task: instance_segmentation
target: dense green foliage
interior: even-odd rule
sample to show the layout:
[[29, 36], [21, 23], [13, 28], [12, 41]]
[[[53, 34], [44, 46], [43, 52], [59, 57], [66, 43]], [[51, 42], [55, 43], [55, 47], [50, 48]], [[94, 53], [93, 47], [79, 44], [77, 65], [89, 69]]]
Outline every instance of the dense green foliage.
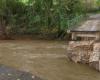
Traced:
[[[30, 11], [29, 14], [32, 15], [28, 22], [31, 22], [32, 23], [29, 29], [34, 30], [34, 29], [38, 29], [40, 33], [44, 34], [42, 35], [51, 34], [57, 34], [54, 36], [60, 37], [64, 35], [67, 30], [68, 27], [70, 27], [66, 25], [70, 25], [73, 23], [70, 24], [70, 23], [67, 24], [67, 22], [71, 19], [72, 19], [81, 14], [83, 14], [84, 10], [83, 3], [82, 5], [81, 1], [77, 0], [67, 0], [69, 1], [63, 0], [33, 0], [36, 1], [32, 4], [33, 12], [35, 13], [30, 14]], [[36, 25], [35, 26], [35, 27], [32, 26]], [[38, 27], [40, 28], [37, 28]]]
[[86, 7], [83, 2], [82, 0], [0, 0], [0, 26], [4, 34], [41, 34], [43, 36], [49, 35], [53, 35], [55, 37], [62, 37], [66, 34], [66, 30], [70, 27], [74, 25], [80, 21], [85, 13], [86, 13]]

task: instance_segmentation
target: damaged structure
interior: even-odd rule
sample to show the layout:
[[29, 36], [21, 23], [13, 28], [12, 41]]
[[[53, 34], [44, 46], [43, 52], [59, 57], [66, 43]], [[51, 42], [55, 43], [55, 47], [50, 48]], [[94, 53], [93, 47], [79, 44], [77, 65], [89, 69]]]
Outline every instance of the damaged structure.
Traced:
[[92, 17], [86, 21], [84, 23], [82, 26], [80, 26], [69, 29], [69, 31], [71, 34], [72, 39], [73, 40], [69, 41], [68, 53], [67, 54], [69, 59], [75, 62], [75, 63], [79, 63], [90, 64], [88, 65], [94, 68], [99, 71], [100, 71], [100, 17], [99, 19], [97, 15], [97, 19], [96, 16], [93, 17]]

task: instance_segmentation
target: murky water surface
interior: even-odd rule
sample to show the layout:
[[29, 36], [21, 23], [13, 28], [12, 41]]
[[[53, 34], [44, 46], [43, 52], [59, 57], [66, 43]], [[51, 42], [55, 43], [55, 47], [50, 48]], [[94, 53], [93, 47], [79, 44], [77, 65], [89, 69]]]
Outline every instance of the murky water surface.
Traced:
[[62, 41], [48, 41], [35, 40], [31, 41], [0, 41], [0, 64], [6, 65], [23, 71], [27, 71], [39, 76], [45, 80], [100, 80], [100, 73], [92, 69], [87, 66], [79, 64], [75, 64], [67, 60], [66, 55], [67, 51], [66, 50], [67, 46], [66, 42]]

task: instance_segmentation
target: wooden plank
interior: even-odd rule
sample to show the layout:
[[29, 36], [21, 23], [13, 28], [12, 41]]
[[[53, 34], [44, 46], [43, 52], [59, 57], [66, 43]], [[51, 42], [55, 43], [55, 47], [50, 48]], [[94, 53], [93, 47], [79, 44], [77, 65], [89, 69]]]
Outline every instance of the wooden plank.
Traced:
[[98, 35], [94, 34], [78, 34], [75, 36], [80, 37], [96, 37]]

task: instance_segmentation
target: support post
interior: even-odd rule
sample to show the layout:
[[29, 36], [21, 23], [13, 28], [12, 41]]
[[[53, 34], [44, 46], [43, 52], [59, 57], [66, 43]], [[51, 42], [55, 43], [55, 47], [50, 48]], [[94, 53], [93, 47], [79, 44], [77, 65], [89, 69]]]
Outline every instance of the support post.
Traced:
[[100, 33], [96, 33], [96, 40], [100, 40]]
[[76, 40], [77, 38], [76, 33], [74, 31], [72, 34], [72, 40]]

